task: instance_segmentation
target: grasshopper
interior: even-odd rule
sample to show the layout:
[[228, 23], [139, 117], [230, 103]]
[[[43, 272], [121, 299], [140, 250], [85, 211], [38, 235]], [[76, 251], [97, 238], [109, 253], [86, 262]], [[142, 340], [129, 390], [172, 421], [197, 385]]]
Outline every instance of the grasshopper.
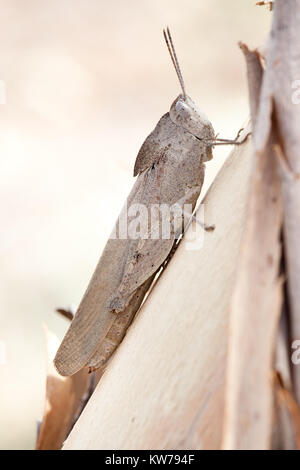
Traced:
[[[168, 237], [152, 236], [149, 224], [144, 225], [143, 236], [118, 238], [111, 236], [107, 243], [75, 316], [57, 352], [54, 363], [60, 375], [71, 375], [84, 367], [88, 367], [90, 372], [105, 365], [120, 343], [150, 287], [156, 274], [166, 262], [182, 231], [182, 213], [179, 217], [173, 216], [170, 221], [170, 232]], [[217, 139], [211, 123], [186, 93], [185, 86], [170, 32], [168, 28], [163, 33], [182, 91], [172, 104], [169, 111], [161, 117], [155, 128], [144, 142], [137, 156], [134, 168], [134, 175], [137, 179], [127, 199], [126, 204], [115, 226], [114, 233], [120, 228], [122, 217], [126, 219], [128, 207], [142, 206], [146, 208], [147, 215], [153, 215], [153, 207], [158, 205], [182, 207], [189, 204], [191, 215], [199, 196], [204, 179], [205, 169], [205, 162], [212, 159], [212, 147], [215, 145], [237, 143], [235, 140]], [[156, 220], [160, 216], [156, 212]]]

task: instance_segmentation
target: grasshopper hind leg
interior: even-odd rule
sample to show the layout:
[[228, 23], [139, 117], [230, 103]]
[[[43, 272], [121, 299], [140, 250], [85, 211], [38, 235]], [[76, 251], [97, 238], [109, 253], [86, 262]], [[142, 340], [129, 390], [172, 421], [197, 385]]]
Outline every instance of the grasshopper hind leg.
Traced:
[[91, 373], [100, 368], [105, 368], [105, 367], [119, 345], [122, 341], [130, 325], [135, 317], [138, 310], [154, 279], [155, 275], [153, 275], [138, 288], [130, 297], [128, 306], [120, 313], [115, 314], [115, 318], [105, 338], [101, 341], [86, 365]]

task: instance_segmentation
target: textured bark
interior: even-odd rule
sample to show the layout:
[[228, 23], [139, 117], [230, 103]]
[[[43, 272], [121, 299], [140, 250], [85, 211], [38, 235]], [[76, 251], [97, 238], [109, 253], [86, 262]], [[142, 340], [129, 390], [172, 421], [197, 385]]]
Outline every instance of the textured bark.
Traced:
[[[275, 1], [272, 30], [269, 38], [266, 57], [266, 69], [262, 69], [257, 51], [250, 52], [245, 45], [241, 45], [247, 61], [250, 102], [253, 123], [254, 165], [249, 202], [249, 208], [239, 267], [239, 276], [233, 298], [231, 318], [231, 339], [228, 367], [227, 400], [228, 411], [224, 429], [224, 448], [269, 448], [273, 415], [271, 370], [276, 328], [280, 311], [281, 300], [280, 283], [278, 277], [280, 259], [281, 199], [283, 204], [284, 222], [284, 242], [287, 276], [288, 305], [290, 312], [290, 336], [292, 341], [300, 338], [300, 255], [298, 244], [300, 237], [300, 136], [299, 132], [300, 108], [293, 95], [293, 88], [300, 74], [300, 41], [298, 32], [300, 27], [300, 1]], [[285, 406], [293, 422], [294, 434], [290, 432], [291, 428], [286, 425], [287, 421], [283, 416], [280, 396], [285, 398], [285, 403], [294, 403], [293, 392], [300, 401], [300, 368], [296, 364], [293, 369], [294, 389], [275, 387], [275, 395], [277, 407], [277, 416], [282, 426], [284, 448], [298, 446], [299, 415], [297, 406]], [[291, 355], [290, 344], [285, 344], [287, 357]]]
[[[286, 256], [289, 299], [291, 318], [291, 340], [300, 340], [300, 253], [299, 249], [300, 231], [300, 134], [299, 130], [300, 112], [299, 94], [295, 88], [300, 78], [300, 0], [277, 0], [274, 4], [274, 14], [271, 34], [269, 39], [266, 66], [260, 100], [261, 104], [258, 119], [257, 132], [254, 138], [257, 149], [262, 150], [265, 146], [270, 132], [271, 114], [275, 116], [277, 134], [279, 141], [277, 152], [280, 162], [280, 170], [284, 209], [284, 244]], [[300, 366], [295, 365], [293, 372], [295, 391], [298, 402], [300, 404]]]
[[[266, 449], [270, 448], [273, 417], [273, 387], [272, 376], [273, 354], [275, 346], [277, 328], [281, 310], [282, 282], [278, 279], [281, 253], [280, 236], [282, 221], [282, 211], [280, 186], [273, 143], [277, 140], [273, 131], [269, 136], [265, 148], [259, 152], [254, 146], [252, 171], [246, 223], [242, 243], [237, 274], [237, 278], [232, 301], [230, 317], [230, 343], [228, 359], [228, 372], [226, 394], [226, 410], [223, 447], [227, 449]], [[254, 139], [256, 134], [257, 124], [256, 114], [259, 107], [260, 84], [263, 76], [263, 72], [258, 53], [249, 51], [245, 45], [241, 44], [247, 64]]]

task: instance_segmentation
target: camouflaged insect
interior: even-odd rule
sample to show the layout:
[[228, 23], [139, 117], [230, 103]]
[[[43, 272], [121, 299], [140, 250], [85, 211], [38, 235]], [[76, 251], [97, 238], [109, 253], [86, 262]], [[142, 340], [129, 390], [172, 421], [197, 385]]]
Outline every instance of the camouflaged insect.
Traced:
[[[76, 314], [55, 357], [55, 365], [60, 375], [72, 375], [85, 366], [91, 371], [104, 366], [121, 341], [151, 285], [155, 275], [162, 266], [170, 253], [182, 228], [174, 218], [168, 239], [156, 238], [118, 239], [114, 238], [109, 239]], [[192, 100], [187, 95], [170, 33], [168, 29], [164, 36], [183, 91], [173, 103], [169, 112], [162, 116], [152, 133], [147, 137], [138, 154], [134, 168], [134, 175], [137, 179], [127, 199], [126, 209], [134, 204], [143, 204], [149, 209], [156, 204], [167, 204], [171, 206], [179, 201], [181, 205], [190, 204], [192, 211], [199, 197], [204, 178], [205, 162], [212, 158], [212, 146], [207, 143], [215, 141], [214, 129], [204, 114], [200, 112]], [[118, 230], [119, 221], [115, 226]]]

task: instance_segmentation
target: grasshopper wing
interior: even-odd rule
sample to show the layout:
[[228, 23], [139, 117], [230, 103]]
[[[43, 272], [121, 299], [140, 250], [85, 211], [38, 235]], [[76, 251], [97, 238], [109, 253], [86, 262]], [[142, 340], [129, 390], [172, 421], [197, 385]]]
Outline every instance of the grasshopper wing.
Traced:
[[[71, 325], [64, 338], [55, 358], [55, 366], [61, 375], [72, 375], [83, 367], [89, 365], [109, 333], [116, 319], [116, 311], [133, 318], [149, 287], [149, 280], [162, 265], [172, 248], [177, 231], [173, 223], [170, 224], [170, 232], [166, 238], [159, 236], [152, 236], [151, 211], [155, 206], [156, 214], [153, 219], [159, 219], [159, 207], [164, 204], [169, 207], [179, 202], [189, 202], [194, 208], [202, 186], [204, 175], [204, 167], [201, 163], [199, 156], [202, 144], [188, 133], [173, 123], [168, 114], [162, 117], [154, 131], [146, 140], [138, 156], [135, 170], [139, 175], [120, 217], [129, 219], [128, 228], [130, 230], [130, 208], [136, 206], [145, 208], [148, 221], [142, 232], [145, 236], [119, 238], [110, 237]], [[151, 142], [153, 138], [157, 145], [151, 154]], [[120, 229], [120, 221], [117, 221], [115, 233]]]
[[[86, 365], [101, 341], [103, 341], [114, 323], [116, 315], [110, 311], [107, 305], [108, 299], [115, 293], [119, 286], [122, 279], [126, 261], [131, 241], [126, 239], [118, 239], [110, 237], [108, 241], [73, 320], [59, 348], [54, 361], [55, 366], [60, 374], [66, 376], [72, 375]], [[127, 203], [129, 204], [135, 200], [140, 191], [140, 187], [143, 183], [143, 178], [138, 178], [128, 198]], [[135, 306], [131, 306], [127, 308], [128, 313]], [[136, 310], [139, 306], [137, 301]], [[140, 298], [139, 303], [143, 300]]]

